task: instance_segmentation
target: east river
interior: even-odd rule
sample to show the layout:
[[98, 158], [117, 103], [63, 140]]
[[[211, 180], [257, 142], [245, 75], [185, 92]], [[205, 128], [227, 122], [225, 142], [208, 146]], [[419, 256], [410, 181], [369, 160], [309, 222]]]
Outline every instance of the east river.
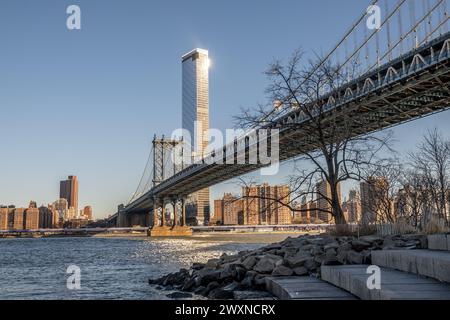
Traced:
[[[152, 239], [145, 237], [105, 237], [41, 238], [30, 239], [26, 238], [0, 239], [0, 299], [165, 299], [168, 292], [159, 290], [148, 284], [148, 280], [179, 269], [183, 267], [187, 268], [194, 262], [205, 262], [209, 259], [219, 257], [223, 253], [232, 254], [242, 250], [253, 249], [286, 238], [288, 234], [229, 234], [225, 235], [202, 235], [191, 238], [161, 239]], [[67, 282], [72, 273], [67, 273], [68, 266], [74, 266], [80, 270], [80, 289], [68, 289]]]

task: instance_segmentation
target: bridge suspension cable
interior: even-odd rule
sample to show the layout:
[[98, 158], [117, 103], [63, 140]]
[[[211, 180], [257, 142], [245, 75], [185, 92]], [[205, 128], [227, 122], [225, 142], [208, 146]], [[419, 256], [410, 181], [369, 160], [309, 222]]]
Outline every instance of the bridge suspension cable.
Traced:
[[152, 163], [153, 161], [154, 149], [152, 144], [144, 170], [142, 174], [135, 192], [132, 195], [130, 200], [129, 200], [127, 205], [131, 203], [142, 195], [150, 189], [150, 183], [153, 179], [153, 167]]

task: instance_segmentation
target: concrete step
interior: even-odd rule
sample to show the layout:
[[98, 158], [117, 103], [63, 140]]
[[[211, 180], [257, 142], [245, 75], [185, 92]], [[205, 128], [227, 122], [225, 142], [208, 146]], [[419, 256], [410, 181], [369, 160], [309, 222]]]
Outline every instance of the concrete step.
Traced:
[[385, 267], [433, 278], [445, 282], [450, 283], [450, 252], [446, 251], [418, 250], [381, 250], [372, 252], [372, 264], [382, 267]]
[[287, 277], [266, 277], [266, 286], [267, 290], [280, 299], [285, 300], [356, 300], [356, 297], [348, 292], [338, 288], [322, 280], [316, 278], [305, 276], [294, 277], [291, 276]]
[[369, 300], [416, 300], [450, 300], [450, 286], [437, 281], [437, 280], [427, 278], [417, 275], [400, 271], [385, 268], [381, 268], [381, 284], [380, 289], [369, 289], [367, 285], [367, 278], [372, 275], [367, 273], [367, 269], [370, 265], [344, 265], [342, 266], [321, 266], [321, 273], [322, 279], [330, 283], [351, 293], [360, 299]]
[[432, 234], [434, 235], [429, 235], [427, 236], [428, 244], [428, 249], [433, 250], [450, 251], [450, 234]]

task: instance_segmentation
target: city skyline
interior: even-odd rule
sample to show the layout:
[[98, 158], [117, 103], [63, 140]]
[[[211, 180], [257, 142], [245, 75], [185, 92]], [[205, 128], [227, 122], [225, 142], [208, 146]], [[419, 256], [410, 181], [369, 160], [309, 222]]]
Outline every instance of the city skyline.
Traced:
[[[210, 126], [222, 129], [232, 126], [232, 115], [238, 115], [240, 107], [254, 106], [258, 102], [266, 102], [264, 91], [267, 82], [263, 72], [274, 58], [286, 58], [299, 46], [325, 53], [345, 31], [350, 21], [363, 10], [366, 3], [352, 1], [345, 9], [333, 1], [324, 1], [319, 5], [294, 1], [288, 4], [292, 9], [286, 26], [265, 26], [277, 8], [277, 3], [261, 2], [259, 13], [255, 13], [251, 4], [235, 4], [241, 10], [234, 10], [232, 5], [212, 4], [205, 2], [189, 6], [180, 2], [181, 9], [174, 14], [172, 27], [158, 17], [171, 10], [169, 4], [137, 2], [123, 13], [125, 4], [108, 4], [111, 9], [106, 16], [101, 6], [84, 1], [78, 1], [83, 13], [83, 25], [80, 31], [68, 31], [65, 27], [65, 3], [59, 5], [46, 1], [23, 8], [20, 1], [4, 1], [0, 6], [0, 34], [5, 40], [5, 58], [0, 63], [3, 72], [0, 76], [0, 83], [4, 89], [0, 97], [2, 123], [0, 127], [1, 147], [14, 155], [5, 159], [0, 172], [2, 179], [0, 204], [25, 206], [31, 198], [41, 203], [52, 203], [58, 191], [55, 181], [74, 172], [83, 180], [84, 187], [80, 194], [80, 202], [92, 204], [95, 209], [94, 217], [101, 218], [116, 211], [118, 203], [128, 201], [144, 166], [153, 134], [170, 134], [181, 122], [181, 72], [178, 58], [190, 48], [201, 47], [209, 49], [212, 61], [210, 84]], [[426, 129], [436, 126], [446, 134], [450, 115], [446, 112], [395, 128], [398, 151], [410, 151]], [[211, 199], [222, 193], [236, 188], [227, 182], [211, 188]], [[286, 163], [277, 178], [269, 178], [266, 182], [282, 183], [289, 167]], [[254, 28], [243, 28], [249, 14], [258, 14]], [[36, 155], [38, 159], [30, 166], [30, 154]], [[163, 36], [157, 33], [162, 26], [168, 30]], [[209, 12], [220, 12], [223, 17], [204, 13]], [[17, 126], [17, 121], [23, 121], [28, 126]], [[203, 27], [205, 23], [214, 27], [209, 30]], [[321, 24], [318, 20], [328, 20], [328, 25]], [[35, 48], [37, 42], [44, 44]], [[112, 18], [117, 24], [109, 23]]]

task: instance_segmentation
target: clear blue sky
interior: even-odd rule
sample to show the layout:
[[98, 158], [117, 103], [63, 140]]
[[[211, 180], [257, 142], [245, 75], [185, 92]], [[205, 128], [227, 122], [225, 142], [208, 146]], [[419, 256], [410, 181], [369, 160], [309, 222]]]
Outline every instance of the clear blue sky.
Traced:
[[[97, 218], [113, 213], [119, 203], [126, 202], [135, 189], [145, 164], [153, 134], [169, 134], [181, 125], [181, 55], [194, 48], [201, 47], [209, 50], [212, 63], [210, 74], [210, 127], [222, 129], [231, 127], [232, 116], [238, 113], [240, 107], [247, 107], [266, 100], [264, 90], [268, 81], [262, 73], [274, 58], [287, 58], [298, 46], [308, 50], [327, 51], [367, 6], [370, 1], [358, 0], [337, 1], [333, 0], [303, 1], [299, 0], [195, 1], [89, 0], [80, 1], [50, 0], [34, 1], [14, 0], [0, 0], [0, 204], [26, 205], [32, 199], [43, 205], [58, 199], [60, 180], [71, 174], [79, 176], [80, 185], [80, 206], [92, 205]], [[448, 112], [396, 128], [399, 149], [411, 150], [424, 129], [437, 126], [447, 134], [450, 116]], [[82, 13], [82, 31], [69, 31], [66, 27], [66, 7], [72, 4], [80, 5]], [[212, 199], [231, 187], [225, 184], [212, 188]]]

